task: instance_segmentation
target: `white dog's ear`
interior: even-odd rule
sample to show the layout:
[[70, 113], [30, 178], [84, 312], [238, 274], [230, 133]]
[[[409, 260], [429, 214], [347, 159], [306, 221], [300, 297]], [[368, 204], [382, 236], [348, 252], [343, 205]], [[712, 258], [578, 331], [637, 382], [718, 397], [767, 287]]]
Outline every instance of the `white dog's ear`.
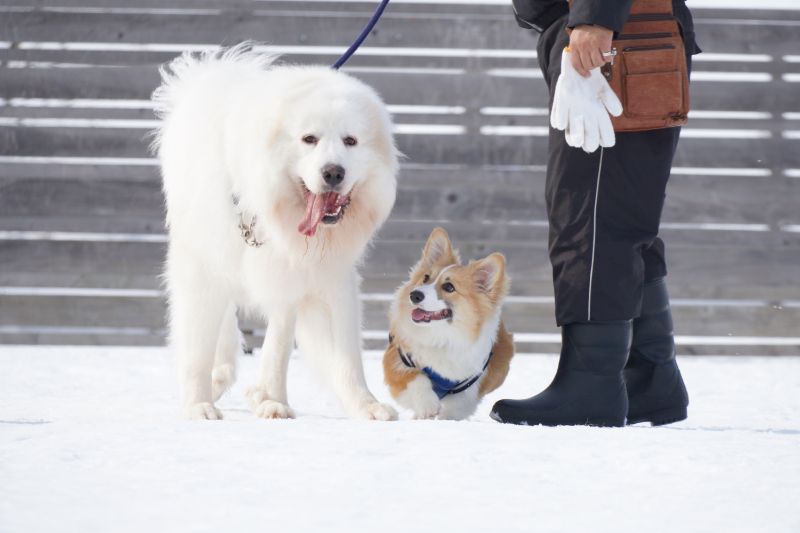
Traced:
[[502, 254], [495, 252], [483, 259], [475, 261], [471, 263], [473, 279], [478, 290], [487, 294], [494, 299], [502, 298], [508, 290], [508, 279], [505, 273], [505, 258]]

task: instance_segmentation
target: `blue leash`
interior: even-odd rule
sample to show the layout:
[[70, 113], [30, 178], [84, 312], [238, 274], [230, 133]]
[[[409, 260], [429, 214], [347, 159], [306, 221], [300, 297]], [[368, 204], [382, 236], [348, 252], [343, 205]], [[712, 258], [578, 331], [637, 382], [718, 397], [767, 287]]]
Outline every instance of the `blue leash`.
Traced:
[[337, 70], [346, 62], [361, 45], [371, 31], [382, 15], [385, 8], [389, 2], [389, 0], [381, 0], [381, 1], [369, 21], [354, 42], [340, 58], [332, 65], [332, 69]]

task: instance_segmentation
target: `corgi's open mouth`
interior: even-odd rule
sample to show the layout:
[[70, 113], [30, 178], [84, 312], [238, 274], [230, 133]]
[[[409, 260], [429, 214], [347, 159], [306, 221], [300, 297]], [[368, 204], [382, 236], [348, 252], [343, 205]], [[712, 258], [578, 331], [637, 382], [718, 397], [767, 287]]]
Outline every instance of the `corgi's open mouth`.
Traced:
[[423, 310], [419, 308], [414, 308], [411, 314], [411, 317], [414, 322], [418, 323], [422, 322], [427, 323], [438, 320], [448, 319], [452, 318], [453, 312], [447, 308], [433, 312]]
[[317, 227], [320, 222], [324, 224], [335, 224], [341, 220], [344, 214], [345, 208], [350, 204], [350, 194], [346, 195], [330, 192], [315, 194], [304, 187], [304, 198], [306, 202], [306, 208], [304, 216], [298, 226], [298, 231], [304, 235], [310, 237], [315, 235]]

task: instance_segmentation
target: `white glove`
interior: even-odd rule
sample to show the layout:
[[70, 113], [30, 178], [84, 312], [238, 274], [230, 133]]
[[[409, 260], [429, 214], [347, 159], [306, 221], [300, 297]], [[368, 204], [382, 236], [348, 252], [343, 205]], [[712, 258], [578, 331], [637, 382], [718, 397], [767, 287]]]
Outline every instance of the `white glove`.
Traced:
[[551, 126], [556, 129], [565, 131], [565, 138], [568, 145], [574, 147], [580, 147], [588, 153], [594, 152], [599, 146], [612, 147], [615, 143], [615, 137], [609, 113], [614, 116], [619, 116], [622, 112], [622, 104], [598, 68], [592, 69], [588, 78], [582, 76], [573, 68], [569, 50], [565, 49], [562, 54], [561, 72], [556, 84], [554, 99], [550, 117]]

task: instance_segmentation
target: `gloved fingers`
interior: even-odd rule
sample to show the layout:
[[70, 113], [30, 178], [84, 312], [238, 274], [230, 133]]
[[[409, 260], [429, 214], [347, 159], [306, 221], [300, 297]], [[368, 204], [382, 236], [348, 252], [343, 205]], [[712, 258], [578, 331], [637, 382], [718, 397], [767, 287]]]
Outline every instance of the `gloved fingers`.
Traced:
[[619, 116], [622, 111], [622, 105], [619, 99], [599, 69], [594, 69], [589, 82], [593, 94], [600, 100], [609, 113], [615, 116]]
[[620, 100], [605, 80], [604, 81], [605, 85], [599, 95], [602, 102], [609, 114], [616, 117], [621, 115], [623, 108]]
[[595, 117], [589, 118], [587, 117], [584, 121], [584, 141], [582, 147], [587, 153], [592, 153], [599, 147], [600, 141], [600, 126]]
[[554, 102], [552, 110], [551, 109], [550, 123], [553, 128], [562, 131], [566, 129], [568, 125], [566, 118], [564, 105], [559, 102], [561, 101], [557, 98]]
[[567, 144], [573, 147], [582, 147], [584, 140], [584, 119], [582, 114], [571, 113], [569, 117], [569, 126], [565, 133]]
[[615, 135], [610, 117], [604, 112], [603, 116], [598, 125], [600, 141], [600, 146], [607, 147], [613, 147], [615, 144]]
[[575, 78], [580, 77], [574, 67], [572, 56], [573, 55], [568, 49], [564, 49], [562, 53], [561, 60], [561, 66], [560, 77], [571, 78]]
[[567, 70], [571, 68], [571, 62], [570, 51], [566, 48], [562, 51], [561, 62], [561, 74], [566, 74]]
[[558, 105], [556, 112], [555, 119], [556, 123], [554, 126], [555, 128], [563, 131], [567, 129], [569, 125], [569, 117], [570, 111], [569, 104], [563, 101], [563, 97]]
[[577, 138], [571, 134], [569, 127], [565, 131], [565, 140], [567, 144], [571, 147], [575, 148], [579, 148], [582, 146], [582, 142], [578, 142]]
[[564, 130], [564, 137], [566, 142], [569, 146], [574, 147], [574, 144], [569, 126], [567, 126]]
[[556, 84], [556, 88], [554, 92], [554, 99], [550, 116], [550, 123], [552, 127], [558, 130], [564, 130], [568, 124], [566, 114], [568, 110], [564, 101], [564, 97], [562, 79], [563, 74], [562, 74]]

